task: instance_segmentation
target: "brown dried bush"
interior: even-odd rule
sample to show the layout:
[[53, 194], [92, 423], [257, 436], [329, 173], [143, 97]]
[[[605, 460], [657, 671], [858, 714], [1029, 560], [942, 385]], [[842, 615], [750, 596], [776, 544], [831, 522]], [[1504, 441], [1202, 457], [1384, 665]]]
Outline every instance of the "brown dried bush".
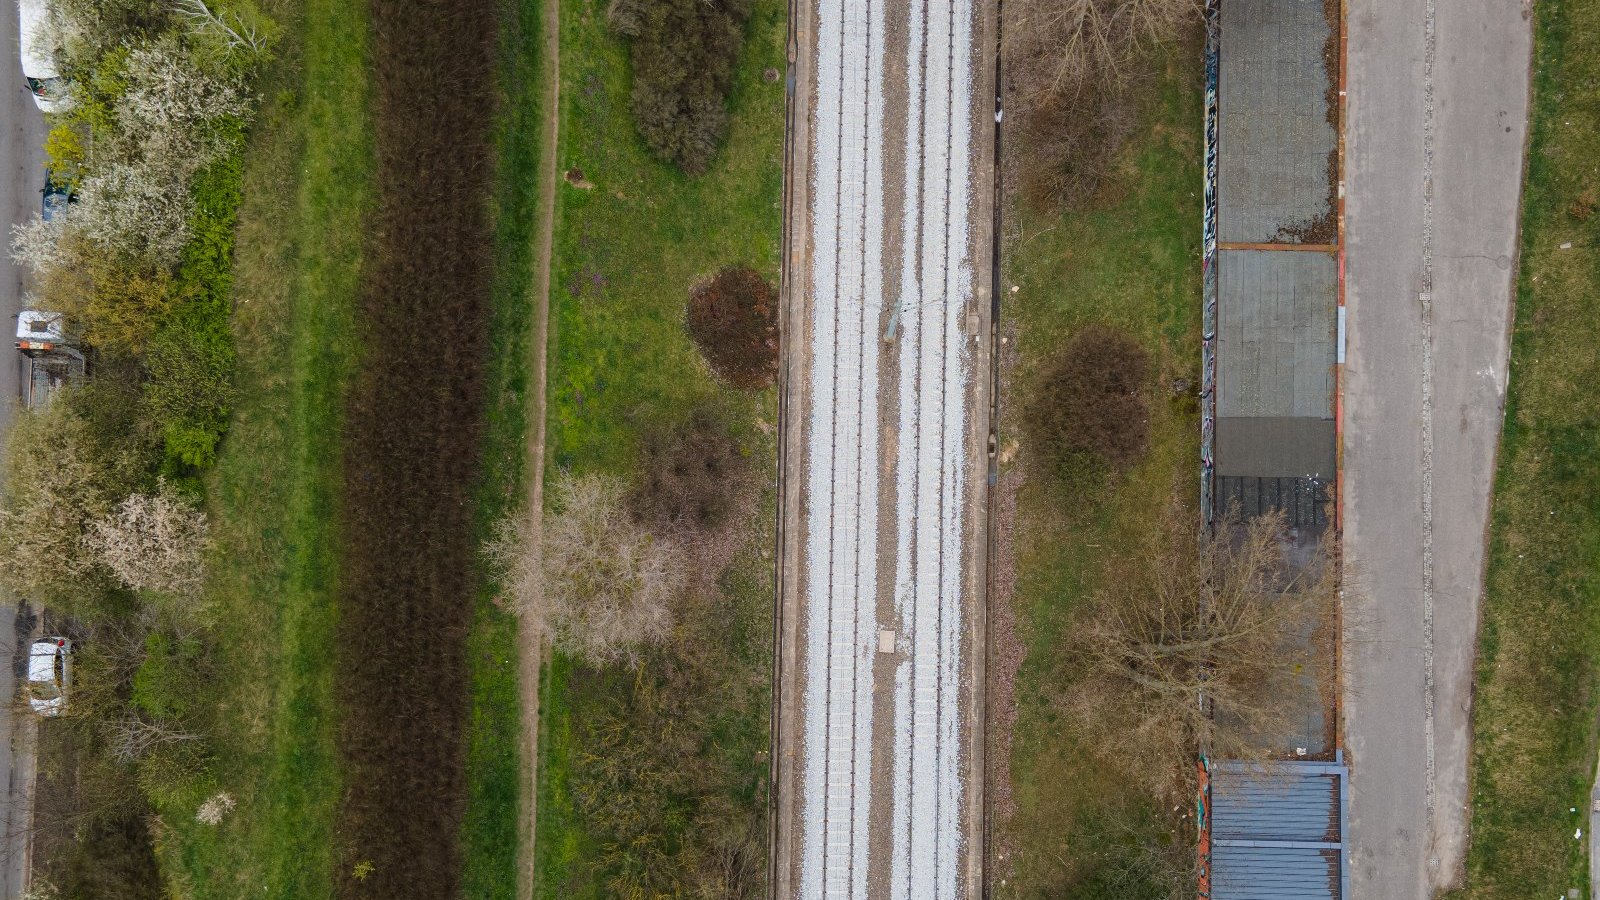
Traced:
[[1043, 458], [1056, 466], [1070, 468], [1087, 456], [1116, 470], [1126, 469], [1144, 453], [1148, 444], [1149, 416], [1145, 391], [1149, 375], [1149, 356], [1141, 344], [1125, 332], [1103, 325], [1090, 325], [1073, 337], [1054, 358], [1046, 362], [1030, 407], [1028, 419], [1031, 441]]
[[[1297, 680], [1304, 674], [1327, 675], [1332, 666], [1308, 665], [1310, 655], [1332, 650], [1304, 640], [1321, 632], [1338, 602], [1338, 571], [1332, 546], [1322, 546], [1307, 564], [1296, 565], [1287, 552], [1288, 531], [1281, 513], [1244, 522], [1225, 517], [1213, 539], [1195, 533], [1193, 508], [1174, 503], [1166, 529], [1137, 546], [1121, 548], [1108, 555], [1102, 589], [1091, 598], [1070, 631], [1064, 656], [1077, 671], [1060, 703], [1079, 732], [1105, 759], [1118, 761], [1159, 796], [1174, 798], [1187, 794], [1194, 753], [1203, 748], [1222, 758], [1260, 758], [1265, 751], [1258, 738], [1287, 730], [1302, 692]], [[1196, 702], [1203, 694], [1210, 702], [1207, 708]]]
[[742, 388], [759, 388], [773, 383], [777, 372], [779, 344], [777, 299], [775, 288], [753, 269], [742, 266], [730, 266], [692, 287], [687, 312], [687, 326], [689, 333], [714, 372], [729, 383]]
[[1008, 119], [1014, 122], [1019, 176], [1024, 198], [1036, 209], [1047, 210], [1090, 203], [1103, 189], [1117, 155], [1137, 121], [1136, 99], [1130, 95], [1129, 85], [1149, 68], [1150, 51], [1177, 38], [1186, 27], [1200, 23], [1200, 4], [1193, 0], [1021, 0], [1007, 6], [1005, 61], [1010, 96], [1007, 101]]
[[1018, 118], [1017, 141], [1023, 149], [1018, 158], [1024, 161], [1017, 172], [1023, 198], [1037, 211], [1095, 205], [1114, 187], [1118, 154], [1137, 124], [1138, 114], [1126, 88], [1114, 85], [1079, 96], [1048, 94], [1035, 99]]
[[664, 532], [685, 528], [700, 531], [716, 528], [725, 522], [739, 491], [746, 489], [750, 467], [748, 453], [731, 432], [726, 415], [717, 407], [701, 406], [692, 411], [687, 421], [675, 427], [660, 425], [646, 431], [641, 442], [641, 468], [644, 478], [631, 499], [635, 514], [644, 523]]

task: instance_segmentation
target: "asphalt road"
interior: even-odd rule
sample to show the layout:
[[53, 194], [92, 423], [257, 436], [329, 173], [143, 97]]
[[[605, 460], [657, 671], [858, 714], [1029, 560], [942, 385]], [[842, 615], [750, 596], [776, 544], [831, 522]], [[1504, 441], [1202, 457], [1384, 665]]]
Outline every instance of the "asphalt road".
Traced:
[[[21, 74], [19, 61], [17, 5], [7, 0], [5, 14], [0, 16], [0, 47], [4, 47], [0, 70], [7, 74], [0, 81], [0, 211], [5, 229], [0, 255], [0, 307], [5, 311], [0, 326], [6, 329], [5, 344], [10, 343], [24, 290], [22, 273], [9, 257], [9, 225], [26, 221], [39, 211], [43, 173], [44, 119], [30, 97]], [[0, 850], [0, 898], [14, 897], [22, 891], [26, 854], [20, 822], [25, 822], [27, 785], [31, 778], [31, 730], [20, 727], [31, 723], [14, 722], [11, 702], [16, 686], [11, 666], [0, 664], [0, 769], [8, 774], [3, 815], [5, 829]], [[23, 357], [0, 344], [0, 465], [4, 458], [4, 445], [19, 398]], [[0, 622], [10, 623], [15, 615], [14, 599], [0, 592]], [[9, 661], [9, 652], [0, 656]]]
[[1349, 834], [1353, 896], [1389, 900], [1421, 900], [1462, 878], [1466, 844], [1472, 673], [1482, 581], [1486, 519], [1507, 379], [1508, 332], [1527, 110], [1530, 25], [1527, 6], [1503, 0], [1357, 0], [1348, 6], [1347, 247], [1349, 338], [1344, 385], [1345, 556], [1347, 564], [1344, 724], [1351, 765]]

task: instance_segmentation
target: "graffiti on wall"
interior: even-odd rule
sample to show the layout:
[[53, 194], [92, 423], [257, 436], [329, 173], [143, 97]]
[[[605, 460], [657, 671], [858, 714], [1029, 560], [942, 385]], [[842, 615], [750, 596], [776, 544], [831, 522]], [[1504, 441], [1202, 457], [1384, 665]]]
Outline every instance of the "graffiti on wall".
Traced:
[[1214, 520], [1214, 496], [1215, 488], [1214, 455], [1216, 396], [1217, 279], [1217, 219], [1219, 42], [1220, 27], [1219, 0], [1207, 0], [1205, 8], [1205, 153], [1203, 205], [1203, 280], [1202, 365], [1200, 406], [1202, 419], [1200, 504], [1203, 522], [1209, 527]]

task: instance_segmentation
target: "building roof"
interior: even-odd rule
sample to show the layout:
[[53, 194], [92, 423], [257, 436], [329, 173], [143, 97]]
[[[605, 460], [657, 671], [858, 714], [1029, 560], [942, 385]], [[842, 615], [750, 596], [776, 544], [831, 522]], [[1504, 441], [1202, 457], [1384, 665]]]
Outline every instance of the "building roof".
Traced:
[[1289, 761], [1262, 764], [1225, 761], [1211, 763], [1209, 816], [1211, 900], [1342, 900], [1346, 895], [1345, 809], [1347, 793], [1347, 769], [1339, 753], [1334, 763]]

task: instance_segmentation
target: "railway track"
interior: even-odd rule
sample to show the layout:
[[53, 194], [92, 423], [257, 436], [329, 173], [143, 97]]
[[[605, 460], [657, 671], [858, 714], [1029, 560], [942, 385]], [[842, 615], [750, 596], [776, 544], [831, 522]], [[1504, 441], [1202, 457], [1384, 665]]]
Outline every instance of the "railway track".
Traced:
[[972, 642], [975, 597], [973, 517], [979, 512], [969, 474], [983, 464], [974, 411], [986, 391], [975, 390], [977, 310], [974, 248], [989, 246], [985, 229], [973, 230], [974, 168], [974, 101], [990, 99], [974, 88], [983, 19], [971, 0], [816, 0], [812, 53], [806, 205], [809, 263], [804, 273], [791, 272], [791, 304], [800, 303], [805, 321], [802, 404], [802, 455], [796, 668], [802, 688], [794, 698], [799, 770], [792, 808], [793, 873], [780, 863], [780, 893], [805, 898], [951, 898], [969, 895], [974, 834], [972, 670], [982, 651]]

